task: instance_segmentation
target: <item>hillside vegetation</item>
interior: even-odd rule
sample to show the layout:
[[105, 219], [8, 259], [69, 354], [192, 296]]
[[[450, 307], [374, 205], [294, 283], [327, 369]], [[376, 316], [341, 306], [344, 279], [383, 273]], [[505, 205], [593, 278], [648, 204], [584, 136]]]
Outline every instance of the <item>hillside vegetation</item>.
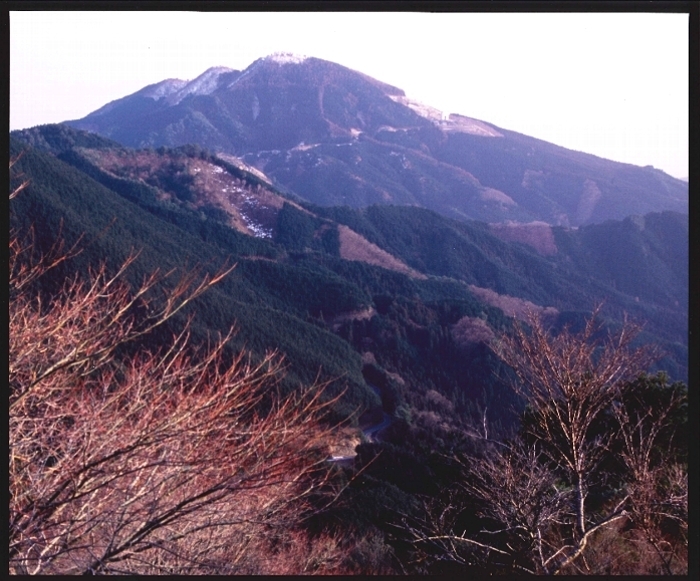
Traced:
[[[677, 420], [680, 435], [649, 443], [655, 450], [668, 443], [683, 467], [683, 390], [674, 380], [687, 381], [688, 215], [669, 210], [574, 227], [548, 226], [545, 251], [530, 240], [507, 235], [485, 222], [449, 218], [427, 208], [385, 204], [366, 207], [314, 205], [200, 146], [135, 150], [61, 124], [12, 133], [13, 188], [26, 180], [29, 184], [11, 202], [11, 227], [21, 239], [33, 228], [33, 255], [47, 255], [58, 239], [81, 250], [31, 284], [31, 292], [47, 304], [75, 274], [89, 281], [91, 268], [104, 262], [107, 272], [116, 272], [134, 251], [139, 254], [122, 277], [135, 290], [152, 271], [173, 272], [160, 283], [167, 294], [189, 273], [212, 277], [234, 263], [233, 271], [150, 333], [118, 348], [120, 358], [163, 348], [187, 326], [193, 346], [210, 344], [233, 325], [237, 331], [219, 350], [229, 361], [244, 350], [254, 365], [264, 362], [269, 349], [283, 355], [285, 372], [275, 393], [292, 398], [314, 383], [327, 383], [319, 401], [329, 403], [318, 428], [360, 443], [348, 460], [332, 467], [330, 480], [309, 497], [302, 528], [313, 539], [336, 539], [341, 556], [338, 572], [451, 572], [443, 563], [449, 561], [471, 572], [515, 571], [517, 566], [534, 567], [530, 553], [489, 561], [424, 543], [435, 532], [449, 536], [462, 525], [480, 543], [497, 516], [483, 512], [468, 463], [485, 461], [479, 439], [509, 442], [528, 421], [527, 400], [511, 387], [519, 369], [498, 347], [502, 338], [520, 332], [523, 320], [534, 330], [538, 313], [552, 336], [579, 336], [598, 304], [595, 340], [629, 329], [626, 315], [644, 324], [629, 340], [631, 351], [656, 343], [664, 353], [636, 371], [666, 372], [639, 380], [642, 407], [658, 398]], [[637, 497], [614, 496], [634, 482], [627, 468], [606, 457], [599, 480], [590, 483], [590, 519], [604, 519], [610, 503]], [[660, 545], [666, 569], [682, 568], [682, 529], [662, 519], [644, 529], [635, 521], [633, 531], [652, 531], [645, 547], [652, 552], [658, 530], [675, 544], [672, 552]], [[445, 494], [464, 480], [470, 493], [456, 497], [459, 515], [441, 530], [430, 519], [452, 505]], [[587, 437], [593, 442], [615, 422], [612, 406], [596, 418]], [[668, 491], [668, 474], [657, 473], [652, 462], [647, 485]], [[606, 539], [596, 539], [598, 573], [612, 570], [599, 554]], [[408, 115], [392, 105], [377, 113], [376, 125], [387, 121], [381, 115]], [[555, 472], [565, 488], [575, 486], [575, 475]], [[560, 566], [568, 573], [578, 571], [578, 555]], [[515, 541], [507, 537], [493, 547], [502, 552]], [[565, 533], [550, 530], [547, 539], [557, 544]], [[492, 191], [491, 203], [509, 205], [509, 201]], [[343, 490], [335, 502], [327, 506], [328, 492]], [[370, 96], [390, 89], [374, 84]], [[360, 430], [382, 425], [378, 435]], [[664, 423], [666, 417], [654, 416], [648, 421]], [[459, 179], [472, 183], [463, 169]]]

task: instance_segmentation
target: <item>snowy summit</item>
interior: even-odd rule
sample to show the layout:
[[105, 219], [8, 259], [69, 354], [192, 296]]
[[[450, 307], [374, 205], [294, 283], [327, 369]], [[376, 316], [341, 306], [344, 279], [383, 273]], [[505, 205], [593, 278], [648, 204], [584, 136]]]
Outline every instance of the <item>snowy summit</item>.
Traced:
[[308, 59], [309, 57], [305, 55], [300, 55], [292, 53], [286, 52], [277, 52], [265, 57], [264, 60], [281, 64], [291, 64], [289, 63], [297, 64], [301, 63]]

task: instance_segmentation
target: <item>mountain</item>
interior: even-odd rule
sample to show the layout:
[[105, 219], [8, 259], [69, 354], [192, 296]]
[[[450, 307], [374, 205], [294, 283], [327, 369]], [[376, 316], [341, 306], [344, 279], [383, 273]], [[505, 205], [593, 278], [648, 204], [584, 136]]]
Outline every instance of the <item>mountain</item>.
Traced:
[[[369, 352], [393, 372], [421, 377], [416, 369], [435, 356], [434, 365], [446, 368], [445, 354], [419, 355], [414, 351], [422, 345], [437, 349], [428, 337], [444, 331], [468, 311], [444, 311], [444, 301], [463, 301], [469, 312], [500, 313], [489, 323], [495, 331], [510, 317], [522, 317], [528, 309], [544, 310], [562, 323], [591, 309], [595, 303], [605, 302], [604, 314], [614, 323], [628, 314], [647, 323], [645, 340], [660, 342], [669, 354], [662, 366], [679, 379], [687, 375], [688, 216], [668, 211], [573, 228], [538, 223], [518, 224], [513, 222], [497, 224], [450, 219], [426, 209], [409, 206], [374, 205], [363, 209], [317, 206], [278, 190], [266, 175], [228, 154], [214, 154], [196, 146], [134, 150], [102, 137], [60, 125], [50, 125], [12, 133], [17, 149], [30, 146], [33, 156], [67, 166], [72, 181], [87, 180], [99, 184], [100, 200], [113, 199], [143, 217], [127, 220], [136, 233], [115, 240], [109, 232], [95, 245], [106, 244], [104, 255], [108, 257], [134, 237], [131, 246], [145, 249], [147, 260], [154, 265], [187, 263], [187, 256], [198, 256], [197, 262], [210, 263], [224, 254], [239, 262], [236, 272], [246, 284], [236, 291], [252, 301], [339, 335], [360, 353]], [[112, 217], [124, 220], [116, 206], [98, 218], [90, 215], [106, 202], [71, 201], [71, 197], [59, 196], [61, 208], [25, 211], [25, 216], [46, 216], [43, 230], [56, 233], [61, 219], [76, 236], [85, 229], [97, 233], [96, 224], [107, 225]], [[396, 344], [377, 342], [379, 328], [365, 328], [375, 318], [395, 317], [390, 306], [406, 302], [397, 320], [385, 322], [407, 340], [404, 359], [396, 359]], [[247, 330], [246, 341], [279, 348], [274, 329], [259, 339], [260, 330], [245, 311], [236, 317]], [[154, 248], [154, 242], [169, 232], [175, 245], [182, 230], [187, 244]], [[421, 311], [438, 309], [422, 323], [408, 315], [417, 299]], [[49, 184], [43, 174], [34, 179], [52, 190], [63, 188], [64, 178]], [[459, 380], [450, 377], [439, 380], [445, 388]], [[309, 363], [301, 352], [297, 353], [300, 369]], [[22, 206], [33, 198], [28, 195], [16, 205]], [[312, 351], [322, 355], [325, 349], [315, 346]], [[348, 377], [358, 377], [356, 368]]]
[[445, 113], [407, 98], [403, 91], [345, 67], [320, 59], [278, 54], [259, 59], [242, 71], [214, 66], [192, 81], [169, 79], [112, 102], [79, 120], [67, 122], [73, 127], [100, 134], [129, 147], [140, 148], [193, 144], [231, 156], [264, 173], [279, 190], [322, 207], [344, 205], [360, 208], [376, 204], [420, 206], [459, 220], [478, 220], [494, 223], [528, 223], [540, 221], [550, 225], [579, 226], [661, 211], [688, 212], [688, 184], [651, 167], [637, 167], [570, 150], [460, 115]]
[[[328, 383], [327, 394], [338, 397], [326, 419], [345, 440], [332, 453], [344, 459], [333, 464], [333, 490], [341, 495], [328, 507], [325, 495], [301, 526], [342, 539], [350, 563], [363, 563], [364, 570], [402, 572], [414, 561], [411, 547], [399, 536], [401, 524], [423, 518], [423, 501], [440, 501], [462, 476], [456, 459], [474, 450], [484, 433], [499, 438], [517, 428], [523, 404], [510, 387], [512, 375], [491, 349], [490, 342], [534, 310], [554, 329], [580, 329], [593, 306], [602, 301], [602, 330], [618, 330], [627, 315], [646, 324], [637, 342], [660, 344], [666, 356], [654, 367], [681, 381], [688, 377], [688, 214], [665, 210], [573, 227], [551, 225], [543, 221], [489, 223], [445, 216], [433, 210], [410, 205], [331, 206], [314, 204], [280, 186], [278, 181], [245, 158], [195, 145], [133, 149], [105, 137], [63, 125], [48, 125], [10, 133], [13, 187], [26, 180], [28, 184], [10, 203], [10, 230], [20, 236], [34, 229], [33, 256], [45, 255], [58, 238], [83, 250], [37, 282], [43, 306], [71, 278], [104, 261], [114, 271], [136, 249], [140, 255], [124, 276], [134, 287], [153, 270], [174, 271], [166, 285], [197, 268], [202, 274], [216, 272], [222, 264], [236, 264], [235, 270], [161, 330], [130, 346], [134, 350], [162, 348], [192, 315], [192, 343], [205, 344], [234, 324], [238, 332], [228, 345], [230, 356], [244, 348], [254, 361], [273, 348], [285, 357], [287, 375], [278, 388], [286, 393], [320, 380]], [[198, 90], [216, 92], [212, 79], [235, 78], [235, 72], [215, 71], [188, 92], [188, 84], [169, 80], [146, 91], [182, 105]], [[608, 502], [606, 495], [590, 494], [590, 503]], [[682, 417], [673, 428], [685, 434]], [[466, 512], [465, 529], [474, 525]]]

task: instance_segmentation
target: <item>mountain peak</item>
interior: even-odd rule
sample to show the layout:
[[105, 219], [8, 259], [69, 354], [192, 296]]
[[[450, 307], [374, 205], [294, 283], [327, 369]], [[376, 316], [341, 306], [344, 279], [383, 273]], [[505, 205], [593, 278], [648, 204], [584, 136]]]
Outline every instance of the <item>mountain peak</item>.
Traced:
[[232, 69], [221, 66], [216, 66], [208, 69], [193, 80], [188, 82], [177, 91], [169, 96], [169, 103], [173, 105], [177, 104], [190, 94], [203, 95], [209, 95], [218, 88], [220, 76], [227, 73], [237, 72]]
[[307, 60], [309, 57], [305, 55], [301, 55], [289, 52], [276, 52], [262, 58], [267, 62], [272, 62], [280, 64], [299, 64]]
[[634, 168], [568, 150], [497, 127], [477, 119], [444, 111], [406, 96], [404, 91], [335, 62], [288, 52], [278, 52], [261, 57], [241, 71], [213, 66], [191, 81], [167, 80], [111, 103], [71, 125], [134, 147], [180, 146], [194, 142], [207, 149], [236, 156], [267, 174], [274, 183], [316, 204], [362, 206], [380, 203], [422, 205], [456, 219], [476, 219], [491, 222], [542, 220], [550, 224], [576, 226], [622, 218], [628, 214], [667, 210], [688, 212], [687, 184], [651, 168]]

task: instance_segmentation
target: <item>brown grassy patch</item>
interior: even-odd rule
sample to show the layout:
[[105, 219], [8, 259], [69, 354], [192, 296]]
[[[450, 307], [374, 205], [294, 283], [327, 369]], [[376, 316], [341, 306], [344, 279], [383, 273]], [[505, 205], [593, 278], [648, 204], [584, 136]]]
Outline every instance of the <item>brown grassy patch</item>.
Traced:
[[501, 295], [490, 289], [469, 285], [470, 291], [479, 299], [487, 304], [501, 309], [507, 315], [525, 321], [530, 313], [535, 313], [547, 316], [554, 316], [558, 314], [558, 310], [553, 307], [541, 307], [527, 300], [506, 295]]
[[369, 241], [346, 226], [340, 224], [338, 227], [340, 243], [340, 254], [343, 259], [363, 262], [374, 265], [405, 274], [413, 278], [422, 279], [426, 279], [427, 277], [411, 268], [398, 259]]
[[545, 256], [552, 255], [557, 253], [557, 248], [552, 231], [551, 226], [543, 222], [520, 223], [512, 222], [504, 223], [493, 223], [489, 225], [492, 233], [502, 240], [509, 242], [517, 242], [529, 245], [533, 248], [540, 254]]

